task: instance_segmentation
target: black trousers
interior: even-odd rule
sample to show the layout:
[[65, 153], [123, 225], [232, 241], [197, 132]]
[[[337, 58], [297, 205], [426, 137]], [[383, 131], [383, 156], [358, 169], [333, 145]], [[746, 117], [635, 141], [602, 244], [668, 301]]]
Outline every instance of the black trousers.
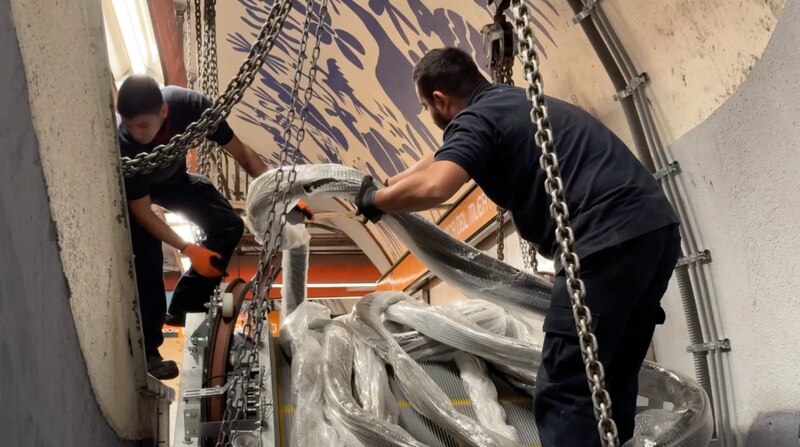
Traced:
[[[172, 187], [151, 192], [151, 201], [173, 212], [180, 214], [202, 229], [207, 238], [201, 245], [222, 255], [227, 264], [243, 233], [243, 221], [234, 211], [230, 204], [205, 177], [188, 173], [186, 178]], [[147, 356], [158, 354], [158, 348], [163, 342], [162, 328], [167, 310], [163, 273], [162, 243], [131, 218], [130, 225], [140, 309]], [[190, 312], [205, 312], [205, 305], [221, 279], [204, 278], [191, 267], [182, 276], [178, 282], [171, 301], [169, 312], [174, 315]]]
[[[670, 225], [581, 259], [581, 275], [586, 287], [588, 305], [592, 313], [592, 326], [599, 345], [599, 357], [605, 369], [605, 386], [611, 397], [613, 419], [618, 426], [620, 445], [632, 437], [638, 390], [638, 372], [648, 350], [656, 325], [664, 322], [665, 315], [660, 305], [680, 252], [680, 237], [677, 225]], [[557, 276], [552, 294], [552, 306], [545, 319], [543, 357], [536, 384], [535, 413], [542, 446], [596, 447], [601, 445], [565, 279], [563, 272]]]

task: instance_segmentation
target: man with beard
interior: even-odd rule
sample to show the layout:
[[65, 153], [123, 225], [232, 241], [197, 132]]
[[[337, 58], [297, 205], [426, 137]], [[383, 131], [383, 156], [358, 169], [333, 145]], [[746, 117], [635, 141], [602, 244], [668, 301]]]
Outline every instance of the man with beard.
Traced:
[[[599, 344], [599, 357], [605, 368], [605, 383], [613, 404], [613, 414], [622, 443], [632, 437], [638, 387], [638, 373], [657, 325], [666, 319], [660, 304], [680, 252], [678, 219], [655, 179], [638, 161], [621, 140], [588, 112], [549, 96], [546, 101], [576, 244], [587, 294], [587, 304], [593, 313], [592, 328]], [[559, 252], [555, 237], [556, 225], [549, 212], [550, 198], [544, 187], [546, 174], [539, 166], [540, 150], [533, 139], [536, 130], [530, 119], [531, 106], [524, 89], [488, 83], [470, 56], [454, 47], [429, 51], [416, 65], [412, 75], [421, 104], [444, 134], [442, 146], [408, 170], [388, 180], [388, 188], [376, 189], [371, 178], [365, 179], [356, 201], [360, 213], [375, 223], [383, 214], [424, 210], [446, 201], [472, 178], [490, 199], [511, 213], [521, 238], [533, 243], [539, 254], [558, 260]], [[557, 263], [551, 306], [544, 323], [543, 358], [536, 385], [535, 412], [543, 446], [600, 446], [600, 441], [563, 268]]]

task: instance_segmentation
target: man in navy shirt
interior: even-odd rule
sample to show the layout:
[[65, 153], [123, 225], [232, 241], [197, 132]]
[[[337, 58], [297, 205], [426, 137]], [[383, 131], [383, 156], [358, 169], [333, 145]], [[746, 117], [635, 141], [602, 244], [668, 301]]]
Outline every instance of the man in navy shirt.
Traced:
[[[659, 304], [679, 255], [678, 219], [653, 176], [641, 165], [625, 144], [593, 116], [570, 104], [548, 96], [548, 106], [558, 160], [576, 240], [576, 251], [581, 260], [581, 275], [587, 290], [587, 303], [593, 314], [593, 329], [596, 334], [621, 443], [632, 437], [640, 368], [657, 324], [663, 323], [665, 316]], [[535, 129], [530, 120], [531, 105], [523, 89], [487, 83], [470, 56], [454, 47], [429, 51], [414, 68], [413, 77], [421, 104], [444, 133], [444, 142], [437, 151], [388, 181], [387, 188], [377, 190], [367, 178], [356, 201], [360, 213], [374, 222], [383, 214], [423, 210], [444, 202], [472, 178], [495, 203], [511, 212], [520, 236], [534, 244], [540, 254], [558, 260], [555, 223], [549, 213], [550, 199], [543, 186], [546, 175], [539, 166], [540, 150], [534, 140]], [[535, 411], [543, 446], [599, 446], [600, 442], [563, 270], [559, 266], [552, 294], [552, 305], [545, 319], [543, 357], [537, 380]]]
[[[204, 306], [219, 283], [230, 258], [243, 233], [243, 221], [206, 177], [187, 173], [185, 157], [180, 157], [164, 168], [126, 178], [125, 184], [130, 216], [131, 234], [148, 369], [151, 374], [160, 379], [174, 378], [179, 373], [175, 362], [162, 360], [158, 348], [163, 342], [162, 327], [165, 321], [171, 325], [184, 326], [186, 312], [205, 312]], [[177, 134], [183, 133], [213, 102], [198, 92], [172, 86], [161, 89], [154, 79], [146, 76], [131, 76], [122, 83], [117, 96], [117, 107], [121, 120], [118, 131], [121, 154], [128, 157], [151, 151]], [[206, 138], [219, 144], [254, 178], [267, 171], [267, 166], [255, 152], [239, 140], [226, 122], [222, 121]], [[192, 265], [178, 281], [167, 314], [162, 265], [162, 242], [174, 247], [190, 258]], [[152, 211], [151, 204], [157, 204], [173, 212], [180, 213], [202, 229], [206, 237], [202, 244], [188, 243]]]

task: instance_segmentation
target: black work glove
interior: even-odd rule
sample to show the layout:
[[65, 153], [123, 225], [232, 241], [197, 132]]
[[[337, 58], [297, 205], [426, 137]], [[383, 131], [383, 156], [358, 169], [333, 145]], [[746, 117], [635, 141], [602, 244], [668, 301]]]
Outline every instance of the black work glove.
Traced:
[[374, 203], [375, 194], [378, 188], [374, 184], [373, 177], [368, 175], [363, 178], [358, 194], [357, 194], [355, 201], [357, 209], [357, 215], [361, 215], [366, 219], [374, 223], [378, 222], [384, 213]]

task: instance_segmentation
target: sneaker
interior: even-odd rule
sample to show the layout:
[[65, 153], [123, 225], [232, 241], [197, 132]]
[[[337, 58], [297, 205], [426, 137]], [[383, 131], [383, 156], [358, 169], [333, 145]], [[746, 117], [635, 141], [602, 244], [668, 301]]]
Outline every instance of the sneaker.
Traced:
[[167, 312], [165, 320], [165, 324], [170, 326], [177, 327], [185, 327], [186, 316], [185, 312], [184, 314], [173, 315], [168, 313]]
[[171, 360], [165, 360], [159, 356], [150, 356], [147, 360], [148, 373], [157, 379], [162, 380], [167, 380], [176, 378], [179, 374], [179, 370], [177, 364]]

